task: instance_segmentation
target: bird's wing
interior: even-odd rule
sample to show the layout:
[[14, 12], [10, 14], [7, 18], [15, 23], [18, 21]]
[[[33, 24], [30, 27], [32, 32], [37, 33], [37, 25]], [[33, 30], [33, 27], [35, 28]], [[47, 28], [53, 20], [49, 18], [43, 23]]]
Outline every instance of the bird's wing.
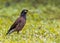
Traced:
[[19, 20], [18, 18], [11, 27], [10, 29], [14, 29], [17, 25], [20, 21], [21, 22], [20, 18]]
[[21, 22], [20, 18], [18, 18], [13, 24], [8, 31], [7, 34], [11, 31], [14, 31], [14, 29], [17, 25], [20, 21]]

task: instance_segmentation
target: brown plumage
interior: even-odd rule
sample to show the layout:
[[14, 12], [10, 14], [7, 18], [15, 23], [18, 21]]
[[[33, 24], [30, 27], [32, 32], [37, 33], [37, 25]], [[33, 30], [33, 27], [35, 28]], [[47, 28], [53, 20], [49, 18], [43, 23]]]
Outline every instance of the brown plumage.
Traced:
[[19, 34], [20, 29], [21, 31], [24, 26], [26, 22], [26, 15], [28, 11], [29, 10], [24, 9], [24, 11], [23, 9], [19, 18], [18, 18], [10, 28], [7, 33], [8, 34], [13, 33], [11, 32], [17, 31]]

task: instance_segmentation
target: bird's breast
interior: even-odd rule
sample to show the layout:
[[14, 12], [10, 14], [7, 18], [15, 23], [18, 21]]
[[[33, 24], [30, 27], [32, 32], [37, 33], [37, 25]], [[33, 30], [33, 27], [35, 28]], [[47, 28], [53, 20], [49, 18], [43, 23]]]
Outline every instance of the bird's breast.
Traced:
[[19, 24], [19, 27], [22, 28], [23, 28], [26, 22], [26, 21], [22, 16], [21, 21]]
[[26, 22], [25, 20], [20, 20], [22, 21], [18, 24], [16, 29], [18, 30], [22, 30], [22, 29], [24, 26]]

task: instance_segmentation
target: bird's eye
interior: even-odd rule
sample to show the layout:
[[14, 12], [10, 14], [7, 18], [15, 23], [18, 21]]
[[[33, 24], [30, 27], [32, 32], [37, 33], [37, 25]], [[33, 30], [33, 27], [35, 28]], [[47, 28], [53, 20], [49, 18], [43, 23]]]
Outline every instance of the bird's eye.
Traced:
[[25, 12], [27, 12], [26, 9]]

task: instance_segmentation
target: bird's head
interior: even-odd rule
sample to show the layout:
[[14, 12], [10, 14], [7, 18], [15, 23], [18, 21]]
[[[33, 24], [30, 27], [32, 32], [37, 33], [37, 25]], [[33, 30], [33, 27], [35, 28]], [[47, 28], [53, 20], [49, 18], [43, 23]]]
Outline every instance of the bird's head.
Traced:
[[21, 13], [21, 16], [23, 16], [27, 14], [28, 10], [27, 9], [23, 9]]

